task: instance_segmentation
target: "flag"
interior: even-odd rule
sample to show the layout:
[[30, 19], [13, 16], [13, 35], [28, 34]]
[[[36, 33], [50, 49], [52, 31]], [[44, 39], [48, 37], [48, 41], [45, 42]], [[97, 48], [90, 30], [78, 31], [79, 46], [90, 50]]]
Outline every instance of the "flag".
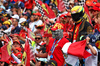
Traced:
[[8, 62], [9, 57], [10, 59], [11, 51], [11, 46], [10, 45], [6, 43], [2, 48], [1, 46], [1, 57], [0, 61], [6, 62], [7, 60]]
[[41, 2], [43, 1], [38, 1], [38, 2], [41, 6], [43, 10], [44, 14], [45, 15], [49, 18], [55, 18], [56, 17], [54, 13], [50, 7], [45, 3]]
[[64, 3], [63, 0], [52, 0], [52, 2], [54, 2], [57, 7], [59, 11], [64, 11], [65, 9], [66, 8]]
[[27, 37], [34, 41], [35, 35], [30, 29], [27, 29], [28, 33]]
[[92, 25], [91, 17], [90, 16], [88, 8], [84, 2], [83, 8], [84, 6], [85, 13], [87, 14], [87, 18], [88, 18], [90, 24]]
[[84, 40], [82, 41], [75, 42], [71, 44], [70, 42], [65, 44], [62, 49], [63, 52], [68, 54], [72, 55], [83, 58], [86, 58], [92, 55], [86, 51], [85, 48], [86, 44], [86, 40]]
[[7, 38], [3, 41], [6, 41], [4, 46], [2, 47], [1, 48], [1, 57], [0, 61], [4, 61], [4, 62], [8, 61], [9, 57], [10, 59], [11, 51], [11, 46], [12, 42], [7, 35], [5, 35], [6, 37], [4, 38]]
[[70, 42], [65, 44], [62, 48], [62, 50], [64, 54], [68, 54], [68, 56], [65, 60], [68, 65], [70, 65], [74, 66], [78, 60], [78, 57], [85, 58], [89, 57], [90, 56], [92, 55], [86, 51], [85, 48], [86, 44], [86, 40], [84, 40], [82, 41], [76, 42], [71, 44]]
[[32, 9], [33, 4], [34, 0], [27, 0], [25, 3], [26, 10], [27, 9]]
[[[44, 35], [42, 36], [47, 37], [52, 37], [52, 33], [50, 29], [52, 27], [48, 26], [44, 21], [44, 26], [43, 31]], [[48, 22], [48, 20], [45, 21]]]
[[23, 55], [22, 60], [22, 64], [25, 64], [25, 66], [30, 66], [30, 48], [28, 38], [25, 43], [25, 46]]

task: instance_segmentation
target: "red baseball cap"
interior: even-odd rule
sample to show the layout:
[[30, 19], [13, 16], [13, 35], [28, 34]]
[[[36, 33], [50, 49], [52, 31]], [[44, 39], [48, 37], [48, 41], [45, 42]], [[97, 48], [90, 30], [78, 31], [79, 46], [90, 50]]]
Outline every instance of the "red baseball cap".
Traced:
[[66, 15], [62, 14], [58, 17], [64, 18], [64, 16]]
[[16, 43], [20, 44], [20, 41], [18, 40], [14, 40], [13, 43], [18, 42]]
[[92, 8], [92, 9], [96, 11], [100, 11], [100, 8], [95, 6]]
[[17, 49], [20, 53], [21, 52], [21, 48], [20, 47], [16, 47], [16, 51]]
[[96, 3], [95, 6], [100, 7], [100, 3]]
[[37, 15], [41, 17], [41, 13], [37, 12], [38, 13], [33, 13], [33, 15]]
[[58, 29], [62, 29], [63, 31], [64, 28], [62, 24], [60, 23], [55, 23], [53, 27], [50, 29], [54, 31]]

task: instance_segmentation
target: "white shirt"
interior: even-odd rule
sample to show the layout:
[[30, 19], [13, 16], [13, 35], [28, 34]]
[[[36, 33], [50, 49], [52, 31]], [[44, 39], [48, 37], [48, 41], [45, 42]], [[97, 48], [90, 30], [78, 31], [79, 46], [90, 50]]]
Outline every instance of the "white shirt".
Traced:
[[37, 31], [36, 30], [35, 25], [38, 25], [36, 26], [41, 25], [42, 25], [43, 22], [40, 20], [37, 21], [29, 23], [29, 27], [32, 31], [33, 32]]
[[85, 59], [85, 66], [97, 66], [98, 59], [98, 52], [96, 47], [94, 46], [92, 47], [96, 50], [97, 54], [97, 55], [93, 55], [91, 51], [90, 49], [86, 50], [91, 54], [92, 54], [91, 56]]

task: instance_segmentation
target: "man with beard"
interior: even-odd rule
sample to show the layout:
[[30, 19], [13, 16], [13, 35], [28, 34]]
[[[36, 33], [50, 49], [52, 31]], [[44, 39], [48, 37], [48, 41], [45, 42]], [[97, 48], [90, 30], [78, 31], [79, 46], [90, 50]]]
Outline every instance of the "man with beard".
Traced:
[[32, 22], [29, 24], [29, 28], [33, 31], [31, 32], [35, 32], [36, 30], [36, 26], [41, 25], [42, 25], [43, 22], [40, 20], [41, 14], [39, 13], [35, 13], [33, 14], [34, 18], [34, 22]]

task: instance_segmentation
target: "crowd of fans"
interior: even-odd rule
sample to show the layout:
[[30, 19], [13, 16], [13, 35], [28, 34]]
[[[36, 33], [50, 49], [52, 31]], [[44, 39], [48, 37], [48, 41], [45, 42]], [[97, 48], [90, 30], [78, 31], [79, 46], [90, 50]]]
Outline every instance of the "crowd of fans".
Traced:
[[[70, 41], [71, 42], [73, 41], [72, 36], [73, 38], [73, 34], [74, 26], [76, 25], [72, 18], [71, 14], [71, 10], [74, 6], [78, 5], [73, 1], [71, 0], [69, 1], [69, 5], [70, 6], [66, 7], [66, 10], [62, 12], [59, 11], [56, 6], [52, 1], [49, 4], [48, 2], [48, 6], [52, 9], [56, 16], [55, 18], [51, 19], [44, 15], [43, 17], [39, 11], [38, 6], [36, 6], [35, 0], [32, 7], [32, 9], [29, 9], [25, 8], [25, 4], [23, 0], [1, 0], [0, 3], [0, 32], [1, 30], [0, 39], [0, 46], [1, 48], [4, 44], [4, 41], [8, 35], [12, 38], [13, 42], [12, 46], [12, 50], [11, 50], [14, 55], [21, 61], [22, 59], [23, 54], [25, 45], [26, 37], [28, 33], [27, 30], [29, 30], [33, 32], [35, 36], [34, 41], [31, 42], [33, 48], [34, 54], [34, 59], [31, 59], [30, 64], [32, 66], [59, 66], [56, 61], [57, 60], [53, 60], [47, 61], [47, 58], [39, 58], [38, 54], [42, 54], [47, 52], [46, 44], [48, 43], [47, 36], [48, 38], [49, 37], [49, 40], [52, 39], [52, 36], [49, 35], [51, 33], [48, 33], [48, 36], [45, 34], [45, 30], [48, 30], [43, 28], [46, 26], [47, 26], [48, 29], [52, 27], [56, 22], [60, 22], [63, 26], [64, 27], [63, 32], [63, 37]], [[98, 2], [89, 1], [87, 0], [85, 3], [88, 8], [90, 16], [91, 24], [93, 30], [92, 33], [93, 35], [96, 34], [96, 37], [100, 37], [99, 35], [100, 31], [100, 3]], [[17, 66], [24, 66], [24, 64], [18, 64], [11, 56], [10, 59], [8, 61], [4, 62], [0, 61], [0, 66], [10, 66], [8, 65]], [[99, 45], [95, 45], [98, 52], [97, 54], [98, 56], [98, 60], [94, 62], [99, 64], [97, 65], [100, 66], [100, 42], [98, 42], [98, 44]], [[84, 66], [85, 63], [90, 64], [86, 62], [82, 58], [79, 63], [81, 65], [80, 66]], [[95, 52], [93, 56], [94, 58], [95, 56]], [[67, 65], [66, 63], [62, 66], [66, 65], [65, 66]], [[59, 17], [59, 20], [56, 18]], [[86, 24], [85, 27], [87, 27]], [[3, 35], [2, 33], [3, 30]], [[87, 21], [89, 21], [88, 19]], [[89, 30], [91, 30], [90, 28]], [[98, 40], [100, 40], [99, 38]], [[96, 44], [96, 42], [94, 43]], [[44, 0], [43, 1], [44, 3]]]

